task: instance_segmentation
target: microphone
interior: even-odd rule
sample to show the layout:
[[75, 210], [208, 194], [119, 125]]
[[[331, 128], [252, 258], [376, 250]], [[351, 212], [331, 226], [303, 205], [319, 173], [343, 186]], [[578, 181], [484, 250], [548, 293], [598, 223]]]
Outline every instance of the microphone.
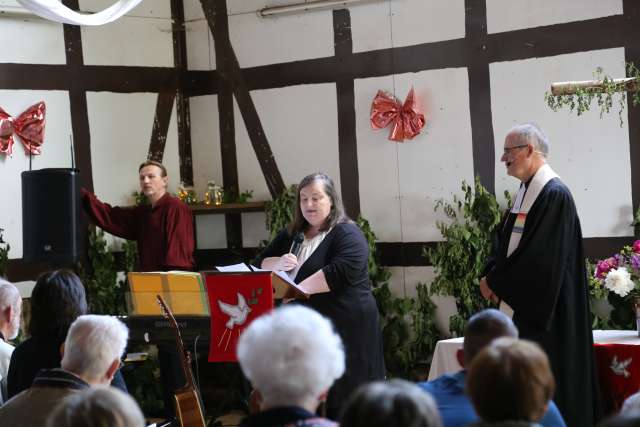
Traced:
[[298, 232], [293, 238], [293, 242], [290, 249], [290, 253], [296, 256], [296, 258], [299, 254], [301, 247], [302, 243], [304, 240], [304, 236], [302, 232]]

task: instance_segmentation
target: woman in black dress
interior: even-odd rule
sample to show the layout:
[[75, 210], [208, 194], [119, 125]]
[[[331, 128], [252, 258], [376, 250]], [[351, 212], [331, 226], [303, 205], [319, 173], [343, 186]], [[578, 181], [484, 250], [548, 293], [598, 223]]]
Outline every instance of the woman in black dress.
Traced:
[[[260, 264], [263, 269], [285, 271], [312, 297], [298, 302], [314, 309], [331, 320], [344, 343], [346, 355], [346, 372], [331, 388], [327, 402], [327, 415], [335, 420], [339, 415], [340, 407], [354, 390], [363, 383], [384, 378], [385, 372], [378, 310], [370, 286], [368, 274], [368, 244], [359, 227], [344, 214], [344, 209], [330, 177], [320, 172], [304, 177], [298, 186], [293, 223], [278, 234], [260, 256]], [[304, 238], [300, 250], [295, 254], [290, 253], [294, 237], [300, 236]]]

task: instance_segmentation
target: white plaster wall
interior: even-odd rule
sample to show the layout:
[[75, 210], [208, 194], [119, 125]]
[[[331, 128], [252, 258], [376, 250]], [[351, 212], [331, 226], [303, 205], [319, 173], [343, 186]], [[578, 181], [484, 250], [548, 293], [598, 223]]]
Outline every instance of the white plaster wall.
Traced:
[[[473, 168], [467, 74], [466, 69], [447, 69], [375, 78], [356, 80], [355, 89], [358, 150], [358, 165], [360, 177], [360, 196], [362, 215], [367, 218], [381, 241], [428, 241], [441, 240], [441, 236], [435, 225], [436, 221], [446, 219], [441, 212], [434, 212], [435, 202], [441, 198], [450, 199], [453, 193], [459, 194], [461, 181], [473, 182]], [[389, 129], [375, 131], [371, 129], [369, 119], [370, 104], [378, 89], [393, 90], [395, 81], [395, 94], [403, 101], [413, 84], [421, 109], [425, 113], [427, 124], [420, 135], [403, 143], [395, 143], [388, 140]]]
[[622, 13], [622, 0], [539, 0], [535, 1], [523, 0], [487, 0], [487, 24], [488, 32], [492, 33], [577, 21], [598, 18]]
[[361, 51], [406, 46], [459, 38], [463, 38], [465, 34], [465, 19], [464, 0], [385, 0], [384, 2], [358, 5], [350, 7], [354, 51]]
[[[213, 180], [222, 186], [222, 173], [219, 128], [218, 101], [217, 95], [210, 95], [190, 98], [192, 153], [194, 180], [194, 187], [198, 197], [203, 200], [208, 180]], [[226, 232], [224, 215], [198, 215], [196, 219], [196, 227], [198, 239], [198, 249], [226, 248]]]
[[[17, 116], [31, 105], [42, 100], [46, 103], [47, 108], [44, 141], [41, 155], [32, 157], [32, 169], [71, 167], [71, 157], [69, 145], [69, 137], [72, 132], [69, 114], [69, 99], [67, 93], [60, 91], [0, 90], [0, 107], [13, 116]], [[29, 157], [25, 152], [21, 143], [16, 140], [13, 149], [13, 157], [0, 156], [0, 200], [2, 204], [0, 211], [0, 228], [4, 228], [4, 239], [11, 247], [8, 258], [22, 258], [22, 211], [21, 172], [29, 170]]]
[[[297, 86], [275, 89], [252, 91], [251, 94], [285, 185], [297, 184], [305, 175], [319, 171], [326, 172], [332, 177], [337, 188], [340, 189], [336, 92], [334, 84], [318, 84]], [[237, 155], [240, 191], [253, 190], [254, 200], [267, 200], [271, 198], [237, 104], [234, 104]]]
[[[0, 14], [0, 46], [4, 47], [0, 56], [0, 62], [15, 63], [31, 63], [62, 64], [66, 63], [62, 25], [41, 19], [35, 16], [31, 17], [24, 17], [8, 16]], [[13, 8], [23, 8], [14, 0], [0, 0], [0, 7]]]
[[626, 121], [626, 108], [624, 114], [625, 124], [620, 128], [616, 102], [611, 113], [599, 118], [599, 109], [595, 103], [591, 110], [579, 117], [565, 109], [554, 113], [544, 102], [543, 94], [549, 90], [551, 82], [590, 79], [596, 67], [601, 66], [612, 76], [624, 76], [624, 50], [620, 48], [537, 59], [492, 64], [490, 67], [493, 123], [496, 149], [496, 194], [501, 195], [505, 189], [515, 193], [518, 185], [516, 180], [506, 175], [504, 166], [499, 160], [499, 155], [502, 151], [505, 135], [513, 125], [533, 120], [538, 123], [550, 139], [550, 164], [572, 191], [581, 221], [584, 237], [613, 236], [633, 236], [633, 229], [629, 225], [632, 221], [632, 208], [628, 127]]
[[[84, 63], [88, 65], [112, 65], [172, 67], [174, 63], [173, 58], [173, 50], [170, 5], [169, 1], [147, 1], [142, 3], [125, 16], [114, 22], [101, 26], [81, 26]], [[99, 11], [113, 4], [112, 0], [80, 0], [80, 10]]]
[[[334, 55], [333, 42], [333, 22], [331, 10], [319, 12], [270, 18], [262, 18], [253, 12], [238, 14], [229, 16], [229, 25], [230, 39], [241, 67], [249, 67], [274, 63], [288, 62]], [[241, 2], [228, 2], [229, 6], [234, 3]]]

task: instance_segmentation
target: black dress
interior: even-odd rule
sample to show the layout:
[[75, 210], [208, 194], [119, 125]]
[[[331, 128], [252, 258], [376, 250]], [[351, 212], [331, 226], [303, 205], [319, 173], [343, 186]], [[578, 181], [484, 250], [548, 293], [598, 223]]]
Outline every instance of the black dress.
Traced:
[[[340, 410], [345, 401], [358, 386], [369, 381], [384, 379], [385, 373], [382, 342], [377, 305], [371, 291], [368, 274], [368, 244], [363, 234], [356, 224], [350, 222], [338, 224], [329, 232], [317, 248], [301, 266], [295, 279], [298, 284], [319, 270], [323, 270], [330, 292], [312, 295], [308, 300], [297, 300], [300, 304], [310, 307], [331, 320], [344, 343], [346, 356], [346, 370], [344, 375], [336, 381], [330, 391], [327, 403], [327, 415], [334, 420], [340, 415]], [[274, 239], [259, 257], [258, 266], [266, 257], [279, 257], [289, 252], [293, 239], [284, 229]]]
[[487, 282], [494, 293], [514, 309], [513, 321], [518, 328], [520, 337], [537, 342], [548, 355], [556, 382], [556, 394], [554, 399], [569, 427], [588, 427], [593, 425], [600, 415], [600, 405], [598, 384], [594, 360], [587, 279], [580, 224], [573, 199], [568, 189], [558, 178], [554, 178], [544, 186], [528, 213], [520, 243], [510, 256], [506, 255], [510, 237], [517, 215], [511, 212], [506, 219], [506, 224], [500, 229], [494, 257], [488, 265]]

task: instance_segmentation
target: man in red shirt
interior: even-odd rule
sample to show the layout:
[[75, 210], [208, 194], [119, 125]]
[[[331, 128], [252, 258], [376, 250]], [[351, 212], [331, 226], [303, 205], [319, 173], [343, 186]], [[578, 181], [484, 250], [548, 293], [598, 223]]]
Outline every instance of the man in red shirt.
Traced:
[[113, 235], [130, 240], [134, 240], [138, 243], [139, 271], [193, 270], [194, 264], [193, 254], [194, 248], [193, 218], [190, 209], [183, 202], [167, 193], [168, 179], [166, 169], [161, 163], [148, 160], [139, 166], [139, 178], [140, 188], [149, 201], [149, 205], [130, 207], [111, 206], [102, 202], [93, 194], [83, 188], [82, 193], [83, 207], [88, 216], [102, 229]]

